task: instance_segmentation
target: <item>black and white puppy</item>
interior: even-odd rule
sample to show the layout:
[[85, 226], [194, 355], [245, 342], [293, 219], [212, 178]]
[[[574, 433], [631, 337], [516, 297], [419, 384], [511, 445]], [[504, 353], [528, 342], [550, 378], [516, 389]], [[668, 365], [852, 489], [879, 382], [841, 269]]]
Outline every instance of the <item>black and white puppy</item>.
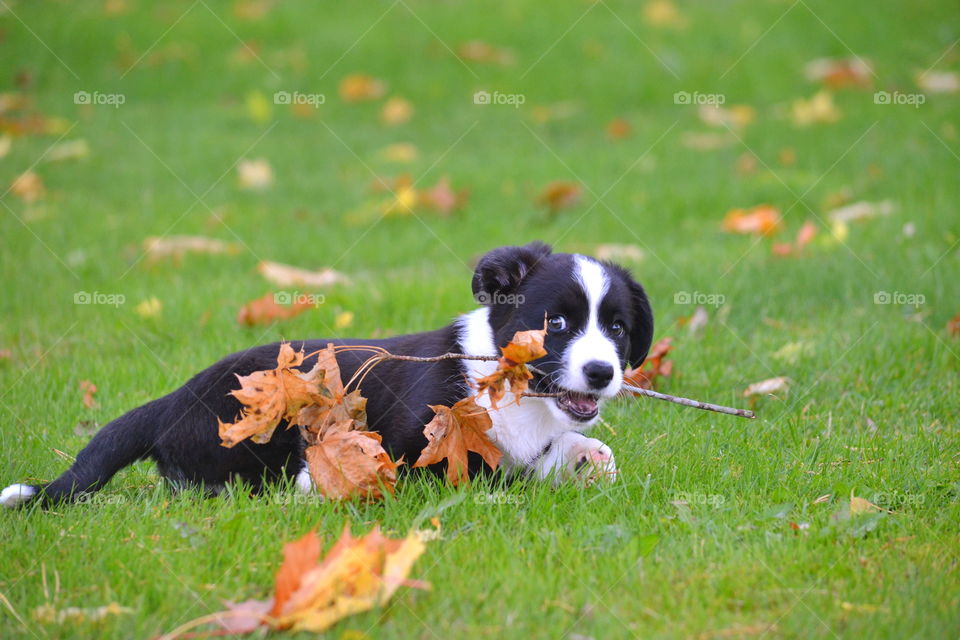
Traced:
[[[653, 317], [644, 289], [623, 268], [580, 255], [556, 253], [540, 242], [520, 247], [500, 247], [482, 257], [471, 281], [474, 295], [482, 307], [435, 331], [377, 340], [314, 340], [291, 343], [295, 350], [302, 347], [309, 353], [328, 345], [376, 345], [396, 354], [431, 356], [451, 352], [496, 356], [517, 331], [542, 328], [546, 316], [548, 332], [544, 343], [549, 355], [533, 362], [538, 371], [529, 387], [534, 392], [562, 392], [558, 398], [526, 397], [517, 405], [510, 393], [491, 415], [493, 426], [488, 434], [503, 453], [503, 466], [509, 471], [559, 479], [573, 475], [586, 461], [612, 472], [616, 468], [611, 450], [602, 442], [582, 434], [598, 420], [600, 404], [621, 390], [623, 365], [643, 362], [652, 341]], [[47, 504], [74, 500], [105, 485], [118, 470], [138, 460], [152, 458], [162, 475], [177, 486], [198, 485], [215, 494], [230, 480], [241, 479], [259, 490], [265, 482], [292, 476], [303, 491], [313, 488], [303, 460], [304, 443], [297, 429], [278, 428], [268, 444], [245, 442], [228, 449], [220, 445], [217, 421], [234, 422], [242, 405], [228, 392], [238, 387], [237, 376], [275, 367], [279, 344], [271, 344], [232, 354], [192, 378], [183, 387], [131, 411], [105, 426], [79, 454], [70, 469], [51, 483], [40, 486], [14, 484], [0, 492], [0, 505], [15, 506], [37, 499]], [[382, 362], [362, 381], [370, 429], [380, 433], [385, 447], [394, 458], [417, 459], [427, 442], [422, 430], [434, 415], [428, 405], [450, 405], [473, 393], [468, 381], [493, 372], [496, 362], [448, 360], [433, 364], [398, 361]], [[344, 380], [348, 380], [370, 354], [351, 350], [336, 355]], [[477, 472], [484, 464], [470, 453], [471, 472]], [[302, 366], [309, 370], [313, 357]]]

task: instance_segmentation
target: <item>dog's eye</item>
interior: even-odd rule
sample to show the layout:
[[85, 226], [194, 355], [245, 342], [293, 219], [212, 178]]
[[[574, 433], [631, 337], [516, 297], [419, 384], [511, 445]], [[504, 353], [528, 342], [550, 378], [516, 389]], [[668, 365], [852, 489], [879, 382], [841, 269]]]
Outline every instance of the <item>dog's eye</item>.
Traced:
[[625, 331], [624, 325], [621, 322], [617, 321], [611, 325], [611, 331], [615, 336], [619, 337], [624, 335]]
[[562, 315], [558, 314], [549, 317], [547, 321], [549, 330], [556, 332], [561, 332], [567, 329], [567, 319]]

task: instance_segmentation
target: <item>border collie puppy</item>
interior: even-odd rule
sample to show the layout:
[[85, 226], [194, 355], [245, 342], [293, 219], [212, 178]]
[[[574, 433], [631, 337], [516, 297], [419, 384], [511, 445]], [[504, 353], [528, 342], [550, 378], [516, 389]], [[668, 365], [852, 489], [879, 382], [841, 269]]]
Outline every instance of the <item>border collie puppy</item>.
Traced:
[[[597, 421], [601, 403], [621, 390], [623, 366], [643, 362], [654, 334], [652, 312], [643, 288], [623, 268], [580, 255], [552, 253], [550, 246], [536, 242], [525, 246], [496, 248], [481, 259], [472, 278], [472, 290], [482, 307], [435, 331], [377, 340], [310, 340], [291, 344], [310, 353], [327, 345], [376, 345], [396, 354], [431, 356], [452, 352], [495, 356], [519, 330], [540, 329], [547, 318], [546, 356], [532, 363], [538, 371], [530, 383], [531, 392], [561, 392], [560, 397], [524, 397], [518, 405], [510, 394], [490, 414], [493, 425], [488, 434], [503, 453], [503, 466], [509, 471], [559, 479], [571, 476], [588, 461], [611, 473], [616, 469], [612, 452], [604, 443], [582, 434]], [[79, 454], [70, 469], [48, 485], [13, 484], [0, 492], [0, 503], [10, 507], [36, 500], [46, 504], [71, 501], [103, 487], [118, 470], [140, 459], [153, 458], [163, 476], [177, 486], [198, 485], [215, 494], [234, 478], [260, 489], [264, 482], [293, 476], [301, 489], [309, 491], [312, 487], [303, 456], [305, 444], [298, 430], [279, 427], [266, 445], [245, 441], [232, 448], [222, 448], [216, 421], [234, 422], [242, 406], [229, 392], [238, 387], [237, 376], [275, 367], [279, 346], [275, 343], [235, 353], [196, 375], [181, 388], [133, 410], [106, 425]], [[494, 372], [497, 362], [450, 360], [429, 364], [401, 361], [383, 361], [362, 382], [370, 430], [379, 432], [392, 457], [416, 460], [427, 442], [422, 429], [435, 415], [428, 405], [450, 405], [474, 393], [468, 381]], [[336, 355], [344, 380], [348, 380], [370, 354], [350, 350]], [[474, 474], [484, 466], [478, 455], [470, 453], [470, 471]], [[305, 371], [313, 366], [314, 356], [302, 365]], [[485, 394], [479, 404], [489, 407]]]

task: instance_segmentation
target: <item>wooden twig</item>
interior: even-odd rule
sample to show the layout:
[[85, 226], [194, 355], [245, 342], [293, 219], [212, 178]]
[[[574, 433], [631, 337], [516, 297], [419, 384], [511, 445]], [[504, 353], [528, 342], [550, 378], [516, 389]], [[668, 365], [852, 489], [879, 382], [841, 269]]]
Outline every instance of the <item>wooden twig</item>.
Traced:
[[733, 408], [666, 394], [626, 384], [622, 386], [623, 390], [674, 403], [701, 409], [750, 419], [754, 419], [756, 416], [752, 411]]

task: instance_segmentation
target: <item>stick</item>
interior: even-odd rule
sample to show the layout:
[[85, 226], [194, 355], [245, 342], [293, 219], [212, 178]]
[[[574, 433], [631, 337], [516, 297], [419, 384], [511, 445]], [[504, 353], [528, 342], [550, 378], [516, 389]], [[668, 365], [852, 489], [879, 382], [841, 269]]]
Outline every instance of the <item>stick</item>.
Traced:
[[733, 408], [665, 394], [626, 384], [622, 386], [623, 390], [674, 403], [710, 411], [752, 419], [757, 416], [751, 411]]

